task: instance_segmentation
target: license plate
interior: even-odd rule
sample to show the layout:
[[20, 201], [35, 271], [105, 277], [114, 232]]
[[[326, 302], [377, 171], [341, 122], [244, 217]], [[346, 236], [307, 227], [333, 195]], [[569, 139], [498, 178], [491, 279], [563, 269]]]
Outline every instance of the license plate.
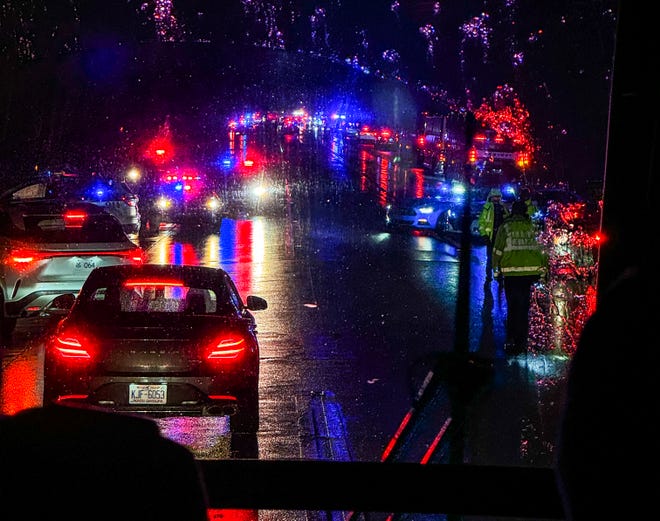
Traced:
[[167, 384], [129, 384], [129, 404], [148, 404], [150, 405], [167, 404]]
[[82, 257], [77, 257], [72, 260], [73, 266], [76, 271], [83, 271], [87, 272], [92, 270], [97, 267], [99, 258], [95, 257], [86, 258]]

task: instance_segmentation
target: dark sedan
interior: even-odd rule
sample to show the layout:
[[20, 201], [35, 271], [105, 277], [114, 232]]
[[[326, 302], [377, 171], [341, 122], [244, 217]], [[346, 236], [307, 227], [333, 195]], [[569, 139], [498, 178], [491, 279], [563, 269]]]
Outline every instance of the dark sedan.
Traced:
[[141, 266], [115, 266], [93, 270], [81, 290], [67, 316], [59, 322], [46, 344], [44, 368], [44, 403], [88, 405], [119, 411], [158, 416], [183, 415], [230, 415], [230, 425], [233, 432], [257, 432], [259, 424], [258, 398], [259, 352], [256, 321], [250, 311], [266, 309], [268, 303], [262, 298], [250, 295], [244, 303], [230, 276], [221, 269], [199, 266], [145, 264]]

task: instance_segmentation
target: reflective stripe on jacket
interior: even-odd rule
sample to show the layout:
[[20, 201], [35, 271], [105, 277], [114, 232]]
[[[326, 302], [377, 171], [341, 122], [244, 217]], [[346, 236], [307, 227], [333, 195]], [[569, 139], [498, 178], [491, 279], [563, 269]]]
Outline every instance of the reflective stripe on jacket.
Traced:
[[543, 247], [538, 241], [536, 228], [529, 217], [520, 215], [511, 215], [498, 229], [493, 247], [493, 268], [499, 270], [503, 276], [541, 275], [547, 271], [548, 259]]

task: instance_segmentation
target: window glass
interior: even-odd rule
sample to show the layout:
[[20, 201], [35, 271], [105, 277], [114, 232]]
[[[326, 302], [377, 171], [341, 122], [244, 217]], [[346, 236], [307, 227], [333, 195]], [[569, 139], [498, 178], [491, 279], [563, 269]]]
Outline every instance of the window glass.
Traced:
[[[583, 327], [595, 309], [602, 208], [618, 2], [485, 0], [461, 2], [219, 1], [87, 2], [70, 0], [43, 17], [33, 2], [8, 2], [0, 77], [8, 79], [0, 94], [1, 141], [0, 182], [3, 188], [64, 163], [95, 176], [65, 177], [17, 190], [15, 200], [62, 194], [114, 209], [127, 205], [110, 203], [133, 193], [129, 206], [140, 219], [138, 241], [148, 263], [209, 266], [225, 270], [230, 276], [211, 290], [198, 280], [185, 280], [179, 288], [149, 284], [96, 290], [91, 301], [129, 313], [156, 311], [174, 320], [179, 315], [217, 314], [225, 321], [252, 321], [259, 341], [258, 397], [260, 429], [254, 437], [234, 436], [226, 419], [166, 418], [159, 425], [170, 437], [184, 442], [201, 459], [250, 458], [472, 464], [547, 467], [552, 465], [568, 369]], [[493, 269], [494, 224], [480, 222], [488, 214], [505, 222], [524, 188], [531, 192], [535, 236], [549, 264], [523, 295], [512, 302], [500, 269]], [[26, 242], [107, 243], [126, 239], [119, 223], [101, 215], [73, 228], [58, 216], [8, 216], [0, 230]], [[510, 311], [519, 303], [530, 323], [522, 341], [509, 339]], [[500, 205], [490, 206], [487, 194], [499, 190]], [[520, 357], [508, 349], [520, 342], [527, 344]], [[630, 150], [631, 162], [646, 149]], [[24, 313], [37, 313], [41, 299]], [[525, 273], [525, 264], [507, 272]], [[6, 295], [20, 284], [11, 280]]]
[[26, 215], [20, 223], [26, 228], [22, 229], [16, 226], [12, 227], [12, 232], [16, 237], [40, 243], [98, 243], [125, 242], [127, 238], [120, 224], [113, 216], [104, 214], [88, 215], [80, 226], [67, 223], [63, 216], [46, 215]]
[[31, 199], [41, 198], [45, 197], [46, 193], [46, 185], [41, 183], [37, 183], [23, 188], [14, 192], [11, 197], [16, 200]]

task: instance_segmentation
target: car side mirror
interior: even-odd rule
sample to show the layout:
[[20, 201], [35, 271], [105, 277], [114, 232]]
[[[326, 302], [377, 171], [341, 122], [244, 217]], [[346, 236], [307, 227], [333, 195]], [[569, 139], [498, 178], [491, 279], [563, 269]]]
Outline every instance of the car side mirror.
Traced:
[[267, 302], [264, 298], [252, 295], [248, 295], [246, 301], [247, 299], [247, 306], [246, 306], [248, 310], [253, 311], [263, 310], [267, 309]]
[[62, 316], [67, 314], [75, 302], [76, 296], [70, 293], [68, 294], [64, 294], [57, 297], [43, 308], [39, 316]]

